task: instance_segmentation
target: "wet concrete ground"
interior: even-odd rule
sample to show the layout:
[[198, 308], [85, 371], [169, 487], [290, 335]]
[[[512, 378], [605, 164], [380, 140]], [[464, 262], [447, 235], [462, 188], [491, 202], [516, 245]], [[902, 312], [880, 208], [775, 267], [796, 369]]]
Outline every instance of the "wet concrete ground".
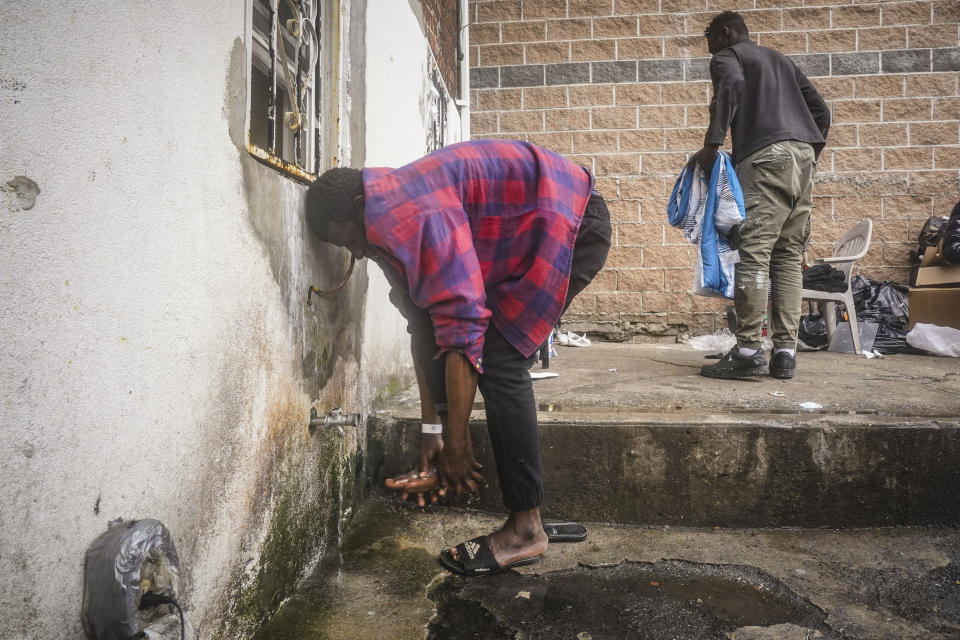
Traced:
[[502, 521], [495, 515], [450, 508], [412, 509], [387, 498], [371, 501], [354, 522], [345, 539], [341, 563], [334, 557], [297, 596], [289, 600], [258, 637], [282, 640], [324, 638], [352, 639], [577, 638], [623, 638], [708, 640], [716, 638], [798, 640], [822, 638], [861, 640], [947, 639], [960, 637], [960, 532], [951, 528], [895, 528], [850, 530], [646, 528], [591, 524], [585, 543], [551, 545], [540, 564], [485, 577], [466, 579], [449, 575], [435, 562], [438, 550], [495, 528]]
[[[954, 502], [960, 424], [960, 359], [894, 355], [880, 360], [835, 353], [801, 354], [797, 376], [791, 382], [767, 378], [741, 382], [710, 380], [697, 375], [705, 355], [682, 345], [596, 344], [585, 349], [563, 348], [549, 368], [560, 376], [535, 382], [545, 447], [545, 477], [558, 487], [573, 471], [569, 457], [557, 455], [562, 440], [587, 451], [581, 471], [595, 478], [611, 462], [598, 457], [656, 450], [606, 440], [601, 433], [623, 431], [642, 444], [659, 433], [691, 435], [668, 465], [644, 454], [619, 465], [620, 479], [600, 496], [578, 479], [552, 498], [553, 511], [562, 514], [614, 514], [622, 524], [590, 524], [586, 543], [551, 545], [540, 564], [473, 580], [450, 576], [435, 561], [440, 550], [497, 528], [503, 516], [449, 507], [421, 510], [401, 505], [375, 488], [412, 454], [407, 421], [417, 419], [416, 395], [412, 390], [381, 412], [382, 424], [368, 430], [368, 480], [375, 496], [353, 520], [339, 552], [331, 548], [326, 562], [258, 635], [258, 639], [316, 639], [604, 638], [782, 640], [832, 639], [887, 640], [960, 638], [960, 533], [952, 526], [873, 528], [855, 523], [956, 523], [952, 516], [935, 519], [939, 494], [944, 506]], [[793, 522], [782, 513], [801, 508], [823, 522], [854, 523], [848, 528], [760, 528], [663, 526], [680, 522], [740, 523], [758, 508], [773, 509], [771, 522]], [[798, 452], [812, 451], [813, 459], [787, 457], [779, 468], [770, 464], [787, 438], [795, 438]], [[689, 488], [674, 513], [667, 499], [674, 484]], [[855, 512], [849, 519], [833, 513], [845, 494]], [[884, 496], [897, 499], [897, 515], [883, 518]], [[642, 508], [659, 490], [664, 503], [661, 510]], [[778, 489], [760, 500], [748, 493], [753, 486]], [[474, 503], [493, 510], [499, 502], [494, 494]], [[930, 507], [915, 515], [910, 505], [920, 501]], [[636, 510], [616, 506], [624, 501], [638, 502]], [[820, 408], [802, 409], [802, 402], [816, 402]], [[656, 470], [664, 482], [650, 483]], [[722, 484], [743, 475], [741, 484]]]
[[[550, 360], [549, 371], [560, 374], [555, 378], [534, 381], [539, 406], [545, 414], [611, 412], [630, 413], [731, 413], [739, 415], [763, 414], [848, 414], [913, 417], [944, 417], [956, 419], [960, 414], [960, 358], [892, 354], [880, 359], [826, 351], [799, 353], [795, 378], [783, 381], [769, 377], [730, 381], [700, 377], [700, 367], [716, 361], [704, 358], [709, 352], [697, 351], [685, 345], [595, 343], [587, 348], [559, 347], [559, 356]], [[418, 397], [412, 389], [392, 409], [394, 414], [414, 407]], [[819, 408], [803, 409], [801, 403], [814, 402]]]

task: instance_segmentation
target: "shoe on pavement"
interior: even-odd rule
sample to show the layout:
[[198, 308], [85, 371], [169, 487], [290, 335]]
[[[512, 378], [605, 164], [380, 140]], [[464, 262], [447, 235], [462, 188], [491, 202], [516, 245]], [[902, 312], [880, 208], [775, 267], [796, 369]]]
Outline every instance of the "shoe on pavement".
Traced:
[[770, 375], [775, 378], [782, 379], [789, 379], [793, 377], [796, 366], [796, 358], [787, 351], [777, 351], [772, 355], [769, 367]]
[[766, 376], [769, 372], [763, 351], [759, 350], [751, 356], [747, 356], [740, 353], [736, 345], [716, 363], [701, 367], [701, 375], [706, 377], [722, 379], [736, 379], [740, 378]]
[[578, 347], [586, 347], [591, 345], [591, 341], [587, 338], [586, 334], [582, 335], [578, 335], [571, 332], [568, 336], [567, 346]]

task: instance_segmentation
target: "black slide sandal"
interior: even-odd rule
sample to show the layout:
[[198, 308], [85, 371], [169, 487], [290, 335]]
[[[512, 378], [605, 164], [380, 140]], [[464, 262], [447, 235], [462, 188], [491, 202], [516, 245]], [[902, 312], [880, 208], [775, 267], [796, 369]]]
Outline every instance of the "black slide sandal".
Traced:
[[455, 547], [462, 561], [455, 560], [446, 548], [439, 555], [438, 561], [444, 568], [453, 573], [465, 576], [490, 575], [515, 567], [526, 566], [538, 563], [541, 559], [540, 555], [533, 556], [519, 560], [501, 567], [496, 561], [484, 535], [460, 544]]
[[585, 526], [577, 522], [544, 522], [543, 526], [550, 543], [559, 542], [581, 542], [585, 540], [587, 536], [587, 530]]

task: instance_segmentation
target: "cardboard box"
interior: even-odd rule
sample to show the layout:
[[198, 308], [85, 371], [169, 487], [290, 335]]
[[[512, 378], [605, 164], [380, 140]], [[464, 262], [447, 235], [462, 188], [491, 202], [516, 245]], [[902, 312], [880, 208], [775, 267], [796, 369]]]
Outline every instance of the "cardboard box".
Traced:
[[909, 294], [909, 327], [911, 328], [918, 323], [926, 323], [960, 329], [960, 287], [943, 288], [934, 287], [930, 288], [911, 288]]
[[960, 265], [953, 265], [949, 266], [921, 266], [918, 270], [915, 286], [920, 287], [951, 285], [960, 286]]
[[927, 247], [923, 255], [920, 265], [921, 268], [931, 266], [941, 266], [947, 264], [942, 255], [941, 242], [936, 246], [931, 246]]

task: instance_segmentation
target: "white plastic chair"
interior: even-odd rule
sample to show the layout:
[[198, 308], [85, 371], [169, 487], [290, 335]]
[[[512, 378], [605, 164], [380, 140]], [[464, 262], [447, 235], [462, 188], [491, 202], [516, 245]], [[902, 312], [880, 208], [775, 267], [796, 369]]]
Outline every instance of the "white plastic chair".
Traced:
[[872, 234], [872, 219], [863, 219], [846, 232], [837, 245], [832, 256], [816, 260], [815, 263], [826, 263], [845, 273], [846, 279], [846, 290], [841, 293], [835, 293], [806, 289], [802, 289], [802, 299], [824, 303], [823, 313], [827, 327], [828, 339], [831, 339], [836, 329], [835, 306], [837, 302], [844, 304], [847, 313], [855, 354], [862, 354], [859, 336], [859, 331], [851, 286], [851, 273], [853, 264], [868, 252]]

